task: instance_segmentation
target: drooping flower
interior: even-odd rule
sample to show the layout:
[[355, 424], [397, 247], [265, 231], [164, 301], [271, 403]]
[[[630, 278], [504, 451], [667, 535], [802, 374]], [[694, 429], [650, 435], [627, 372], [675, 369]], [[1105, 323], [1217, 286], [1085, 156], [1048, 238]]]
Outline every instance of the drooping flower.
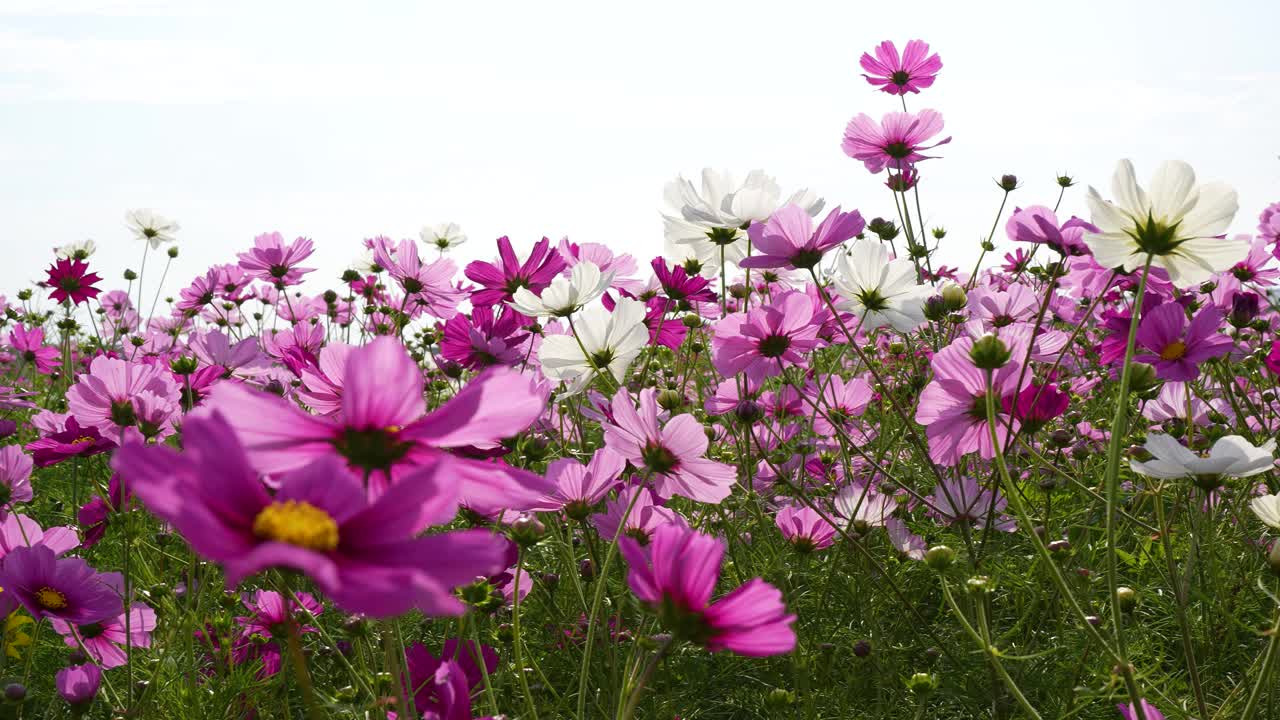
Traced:
[[23, 363], [33, 363], [39, 373], [47, 374], [61, 365], [58, 348], [44, 345], [44, 333], [43, 328], [37, 326], [29, 329], [19, 322], [9, 334], [9, 342]]
[[[511, 370], [493, 369], [473, 379], [437, 410], [427, 413], [422, 371], [395, 337], [381, 337], [348, 353], [342, 368], [339, 410], [326, 417], [317, 417], [284, 400], [230, 383], [217, 385], [207, 403], [225, 416], [258, 469], [271, 474], [296, 470], [321, 457], [337, 457], [367, 479], [369, 492], [375, 496], [406, 473], [446, 458], [448, 448], [495, 447], [501, 439], [515, 436], [527, 428], [545, 409], [545, 395], [531, 379]], [[481, 513], [520, 506], [536, 499], [548, 488], [538, 475], [503, 465], [457, 457], [452, 471], [458, 473], [462, 503]]]
[[550, 240], [545, 237], [536, 243], [524, 263], [520, 263], [507, 236], [497, 239], [499, 257], [496, 262], [473, 261], [467, 265], [464, 272], [466, 277], [483, 287], [471, 296], [472, 306], [490, 305], [512, 300], [516, 289], [525, 288], [536, 294], [549, 286], [551, 282], [567, 265], [558, 252], [551, 248]]
[[1214, 483], [1226, 478], [1238, 478], [1249, 477], [1274, 469], [1276, 439], [1270, 439], [1261, 446], [1255, 446], [1241, 436], [1231, 435], [1218, 439], [1204, 457], [1200, 456], [1184, 446], [1174, 437], [1160, 433], [1150, 433], [1143, 447], [1152, 457], [1147, 461], [1131, 460], [1132, 471], [1148, 476], [1164, 479], [1179, 479], [1188, 478]]
[[915, 267], [908, 259], [889, 259], [888, 250], [879, 242], [870, 238], [853, 242], [849, 255], [839, 254], [834, 285], [836, 292], [843, 300], [842, 307], [856, 315], [865, 332], [888, 324], [900, 332], [911, 332], [924, 321], [924, 302], [931, 292], [930, 287], [918, 285]]
[[61, 620], [79, 625], [101, 622], [118, 615], [122, 610], [123, 577], [118, 573], [99, 574], [81, 558], [60, 557], [48, 546], [38, 544], [15, 548], [6, 554], [0, 572], [0, 602], [1, 614], [7, 615], [18, 603], [37, 619], [45, 618]]
[[776, 375], [788, 366], [803, 364], [809, 351], [816, 347], [819, 327], [812, 322], [814, 307], [809, 297], [803, 292], [789, 291], [772, 299], [769, 304], [754, 308], [745, 313], [734, 313], [717, 322], [712, 344], [712, 361], [717, 370], [726, 377], [744, 372], [754, 380]]
[[775, 519], [775, 523], [786, 540], [799, 552], [806, 553], [827, 548], [833, 544], [837, 530], [810, 507], [788, 505], [778, 510]]
[[538, 352], [539, 361], [544, 375], [553, 380], [565, 382], [569, 393], [581, 392], [597, 375], [607, 373], [618, 383], [622, 383], [628, 368], [648, 342], [649, 333], [644, 321], [647, 309], [641, 302], [628, 298], [620, 298], [611, 312], [602, 305], [594, 305], [579, 313], [573, 325], [576, 335], [549, 335], [543, 339]]
[[1171, 282], [1180, 287], [1193, 286], [1208, 280], [1213, 274], [1227, 270], [1247, 256], [1250, 246], [1241, 240], [1217, 237], [1226, 231], [1238, 208], [1237, 191], [1222, 183], [1197, 184], [1194, 170], [1184, 161], [1167, 161], [1158, 168], [1152, 180], [1149, 193], [1136, 183], [1132, 162], [1122, 159], [1113, 176], [1113, 201], [1104, 200], [1091, 186], [1086, 197], [1098, 232], [1086, 232], [1083, 238], [1100, 266], [1131, 271], [1142, 267], [1150, 255], [1153, 266], [1167, 270]]
[[747, 232], [758, 254], [746, 258], [738, 264], [744, 268], [770, 268], [787, 267], [807, 270], [818, 264], [827, 251], [840, 245], [861, 232], [865, 226], [865, 222], [857, 210], [845, 214], [838, 206], [815, 229], [809, 213], [793, 203], [780, 208], [764, 223], [753, 223]]
[[302, 236], [291, 243], [287, 243], [279, 232], [263, 233], [254, 238], [254, 249], [238, 254], [239, 266], [251, 276], [278, 287], [292, 286], [300, 283], [304, 275], [315, 269], [300, 266], [314, 251], [314, 242]]
[[1132, 703], [1127, 704], [1121, 703], [1117, 704], [1117, 708], [1124, 720], [1139, 720], [1144, 717], [1147, 720], [1165, 720], [1165, 716], [1144, 698], [1140, 700], [1142, 711], [1141, 716]]
[[81, 260], [58, 259], [47, 271], [47, 284], [51, 288], [50, 296], [57, 304], [70, 300], [71, 304], [76, 305], [98, 296], [101, 290], [93, 284], [103, 279], [95, 273], [88, 272], [88, 265]]
[[151, 646], [151, 638], [156, 626], [156, 613], [144, 603], [138, 602], [133, 604], [130, 614], [127, 633], [124, 613], [112, 618], [86, 624], [75, 624], [59, 619], [51, 619], [51, 626], [62, 636], [65, 644], [73, 648], [83, 648], [92, 660], [103, 668], [108, 669], [125, 665], [127, 660], [125, 646], [130, 645], [135, 648], [147, 648]]
[[933, 157], [922, 153], [927, 150], [950, 142], [950, 136], [932, 144], [926, 144], [944, 129], [942, 115], [935, 110], [925, 109], [917, 113], [899, 112], [886, 113], [879, 124], [866, 114], [860, 114], [851, 119], [846, 128], [842, 144], [843, 151], [850, 157], [863, 162], [866, 169], [877, 174], [887, 168], [902, 171], [919, 162]]
[[1235, 344], [1230, 337], [1218, 332], [1223, 323], [1223, 311], [1211, 306], [1203, 307], [1192, 320], [1188, 321], [1184, 309], [1179, 303], [1162, 303], [1142, 316], [1135, 339], [1137, 348], [1134, 360], [1153, 365], [1159, 377], [1169, 380], [1184, 381], [1193, 380], [1200, 375], [1199, 365], [1207, 360], [1227, 354]]
[[709, 441], [699, 421], [691, 414], [678, 415], [662, 425], [659, 421], [654, 388], [644, 388], [639, 394], [639, 413], [626, 387], [619, 389], [611, 401], [613, 420], [604, 426], [605, 445], [636, 466], [647, 470], [651, 475], [656, 493], [664, 499], [679, 495], [702, 502], [718, 503], [729, 495], [736, 479], [736, 472], [733, 467], [705, 458]]
[[1089, 249], [1082, 238], [1086, 231], [1098, 232], [1097, 228], [1078, 218], [1074, 217], [1060, 225], [1052, 209], [1045, 206], [1036, 205], [1016, 210], [1006, 224], [1006, 233], [1012, 241], [1047, 245], [1053, 250], [1064, 256], [1079, 256], [1089, 254]]
[[725, 549], [724, 541], [678, 525], [666, 525], [657, 529], [649, 545], [643, 547], [629, 536], [619, 539], [619, 549], [629, 565], [628, 584], [638, 598], [656, 612], [664, 627], [679, 639], [695, 643], [712, 651], [729, 650], [739, 655], [761, 657], [789, 653], [796, 646], [796, 636], [792, 626], [797, 616], [787, 614], [781, 592], [760, 578], [752, 579], [712, 604], [711, 599]]
[[16, 502], [29, 502], [33, 496], [30, 480], [33, 464], [32, 458], [24, 453], [21, 447], [14, 445], [0, 446], [0, 518], [4, 515], [9, 505]]
[[307, 574], [335, 603], [350, 611], [381, 617], [397, 615], [414, 608], [436, 615], [459, 614], [464, 608], [450, 591], [481, 574], [496, 572], [506, 564], [506, 542], [484, 530], [466, 530], [420, 536], [427, 526], [449, 522], [456, 513], [455, 462], [443, 458], [388, 488], [378, 499], [370, 501], [360, 481], [339, 458], [323, 457], [279, 477], [276, 492], [268, 492], [228, 422], [219, 414], [200, 411], [189, 416], [184, 427], [184, 452], [180, 454], [167, 447], [128, 443], [117, 452], [112, 464], [151, 512], [174, 526], [198, 554], [223, 565], [228, 587], [259, 571], [281, 566]]
[[516, 288], [510, 304], [522, 314], [532, 317], [565, 317], [571, 315], [602, 294], [612, 284], [613, 272], [602, 273], [599, 267], [590, 261], [577, 262], [571, 269], [569, 276], [558, 275], [538, 294], [525, 287]]
[[[494, 648], [474, 642], [451, 639], [444, 643], [438, 658], [420, 643], [415, 643], [405, 650], [405, 663], [409, 680], [407, 691], [413, 697], [415, 710], [431, 718], [447, 719], [460, 718], [470, 719], [469, 694], [483, 684], [485, 674], [496, 673], [500, 659]], [[448, 710], [464, 700], [468, 701], [465, 715], [459, 707], [452, 715]]]
[[158, 249], [162, 243], [176, 242], [176, 233], [180, 228], [179, 222], [164, 217], [150, 209], [143, 208], [128, 211], [125, 216], [126, 225], [134, 233], [135, 238], [149, 244], [152, 250]]
[[860, 65], [867, 72], [862, 75], [872, 85], [889, 94], [904, 95], [909, 92], [918, 94], [920, 90], [932, 86], [943, 64], [937, 54], [929, 55], [929, 45], [922, 40], [914, 39], [907, 42], [901, 57], [893, 41], [884, 41], [875, 48], [875, 58], [866, 52], [861, 56]]
[[55, 680], [55, 686], [60, 697], [74, 708], [83, 708], [92, 703], [98, 692], [102, 677], [102, 670], [99, 666], [92, 663], [84, 663], [63, 668], [56, 673]]
[[1257, 517], [1266, 525], [1280, 531], [1280, 494], [1269, 494], [1256, 497], [1251, 500], [1250, 507]]

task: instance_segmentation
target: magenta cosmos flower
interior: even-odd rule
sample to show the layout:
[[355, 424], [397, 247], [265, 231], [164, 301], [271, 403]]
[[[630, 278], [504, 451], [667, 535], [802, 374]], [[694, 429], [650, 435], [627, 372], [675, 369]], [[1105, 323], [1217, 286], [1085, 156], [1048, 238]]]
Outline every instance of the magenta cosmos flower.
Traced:
[[1006, 225], [1006, 232], [1009, 238], [1014, 241], [1048, 245], [1051, 249], [1065, 256], [1081, 256], [1091, 254], [1083, 239], [1084, 231], [1097, 232], [1097, 228], [1089, 223], [1074, 216], [1060, 226], [1054, 211], [1045, 206], [1036, 205], [1015, 210]]
[[760, 253], [746, 258], [738, 264], [744, 268], [773, 268], [786, 267], [807, 270], [817, 265], [827, 251], [838, 246], [863, 231], [865, 222], [857, 210], [844, 214], [839, 206], [831, 211], [815, 230], [809, 213], [798, 205], [788, 204], [774, 212], [766, 223], [753, 223], [747, 231], [754, 249]]
[[308, 618], [323, 613], [323, 605], [308, 593], [298, 591], [286, 605], [284, 597], [278, 591], [258, 590], [252, 594], [244, 593], [241, 599], [252, 615], [235, 617], [240, 626], [240, 635], [233, 646], [233, 658], [236, 664], [247, 664], [261, 659], [262, 666], [258, 674], [260, 678], [277, 674], [282, 666], [282, 642], [286, 633], [286, 624], [292, 618], [297, 622], [299, 635], [318, 632], [318, 628], [307, 624]]
[[380, 617], [394, 616], [415, 608], [430, 614], [460, 614], [464, 608], [450, 590], [483, 574], [497, 572], [506, 564], [506, 541], [481, 529], [419, 536], [428, 526], [450, 522], [457, 512], [456, 494], [452, 481], [455, 464], [445, 458], [404, 479], [370, 502], [360, 481], [339, 458], [324, 457], [281, 476], [274, 494], [263, 484], [228, 422], [217, 412], [196, 411], [185, 421], [183, 454], [165, 447], [130, 443], [118, 450], [112, 463], [151, 512], [174, 526], [198, 554], [223, 565], [228, 587], [233, 587], [247, 576], [271, 568], [289, 568], [306, 574], [332, 599], [347, 610]]
[[134, 603], [130, 612], [128, 634], [124, 614], [97, 622], [77, 625], [54, 618], [50, 625], [62, 636], [66, 645], [73, 648], [83, 647], [91, 659], [106, 669], [122, 666], [127, 663], [126, 644], [136, 648], [146, 648], [151, 646], [151, 635], [156, 626], [156, 613], [144, 603]]
[[117, 437], [126, 432], [138, 430], [147, 438], [169, 434], [173, 431], [167, 421], [179, 411], [180, 391], [168, 370], [163, 366], [129, 362], [100, 355], [91, 362], [89, 373], [78, 376], [77, 381], [67, 392], [67, 401], [70, 412], [80, 425], [97, 429], [104, 436]]
[[[1145, 699], [1141, 699], [1142, 715], [1148, 720], [1165, 720], [1165, 716]], [[1140, 716], [1132, 703], [1126, 704], [1117, 704], [1117, 708], [1124, 720], [1138, 720]]]
[[827, 548], [833, 544], [837, 529], [809, 507], [786, 506], [778, 510], [774, 521], [784, 537], [798, 552], [805, 553]]
[[[471, 641], [460, 642], [457, 638], [445, 641], [439, 659], [421, 643], [415, 643], [405, 650], [405, 663], [409, 681], [409, 694], [413, 696], [415, 709], [420, 713], [427, 712], [427, 717], [471, 719], [470, 713], [451, 715], [444, 711], [444, 706], [453, 706], [464, 696], [468, 698], [471, 692], [483, 685], [484, 675], [496, 672], [500, 659], [494, 648]], [[480, 666], [480, 660], [484, 665], [484, 670]], [[432, 711], [439, 713], [433, 717]]]
[[645, 547], [625, 535], [619, 541], [619, 549], [629, 565], [628, 583], [634, 594], [656, 612], [664, 627], [679, 639], [695, 643], [712, 651], [729, 650], [743, 656], [760, 657], [789, 653], [796, 646], [796, 636], [792, 626], [797, 616], [787, 614], [780, 590], [759, 578], [752, 579], [714, 603], [710, 602], [726, 547], [723, 541], [678, 525], [666, 525], [657, 529], [650, 544]]
[[942, 131], [944, 125], [941, 113], [926, 108], [918, 113], [892, 112], [884, 115], [881, 122], [877, 123], [867, 114], [858, 114], [846, 126], [842, 147], [846, 155], [862, 162], [871, 173], [879, 173], [887, 167], [893, 170], [903, 170], [919, 161], [932, 158], [921, 152], [950, 142], [950, 136], [930, 145], [925, 143]]
[[44, 345], [44, 330], [40, 327], [34, 327], [28, 330], [23, 324], [16, 324], [9, 335], [9, 340], [19, 359], [24, 363], [33, 363], [39, 373], [47, 374], [61, 365], [58, 348]]
[[[922, 392], [915, 420], [926, 427], [930, 458], [939, 465], [954, 466], [964, 455], [977, 451], [985, 459], [993, 459], [995, 450], [988, 427], [986, 403], [987, 389], [986, 371], [977, 368], [969, 356], [974, 340], [966, 336], [958, 339], [932, 357], [934, 378]], [[1003, 446], [1010, 433], [1018, 431], [1019, 423], [1009, 417], [1005, 409], [1004, 398], [1015, 394], [1032, 381], [1032, 373], [1022, 373], [1020, 361], [1025, 355], [1025, 346], [1015, 334], [1001, 339], [1008, 343], [1012, 360], [994, 372], [992, 380], [997, 397], [995, 404], [998, 437]], [[1022, 384], [1018, 385], [1019, 375], [1024, 375]]]
[[522, 330], [530, 320], [506, 305], [491, 306], [483, 305], [473, 307], [470, 315], [456, 314], [445, 323], [441, 343], [441, 356], [468, 369], [477, 370], [496, 365], [511, 366], [519, 363], [528, 356], [527, 343], [530, 335]]
[[311, 272], [315, 269], [298, 266], [315, 251], [313, 241], [303, 237], [297, 238], [294, 242], [286, 244], [282, 235], [277, 231], [256, 236], [254, 240], [254, 248], [244, 253], [238, 253], [239, 267], [251, 276], [278, 287], [290, 286], [300, 284], [303, 275]]
[[1234, 344], [1231, 338], [1218, 332], [1223, 323], [1223, 312], [1215, 307], [1205, 307], [1189, 322], [1183, 307], [1177, 303], [1170, 302], [1160, 305], [1143, 316], [1137, 332], [1135, 360], [1153, 365], [1160, 379], [1186, 381], [1200, 377], [1199, 366], [1203, 361], [1229, 354]]
[[558, 252], [551, 248], [549, 239], [544, 238], [534, 245], [527, 260], [521, 264], [513, 249], [509, 237], [503, 236], [497, 240], [499, 258], [496, 263], [476, 261], [467, 264], [464, 275], [484, 288], [471, 295], [472, 306], [489, 305], [510, 300], [517, 289], [525, 287], [538, 296], [565, 267], [567, 263]]
[[19, 604], [37, 619], [49, 618], [79, 625], [101, 622], [117, 616], [122, 610], [123, 577], [118, 573], [98, 573], [81, 558], [60, 558], [54, 550], [44, 545], [16, 547], [5, 556], [3, 566], [0, 570], [0, 609], [5, 617]]
[[[328, 417], [315, 416], [280, 398], [230, 383], [219, 384], [210, 395], [209, 406], [218, 409], [232, 425], [257, 469], [272, 474], [298, 469], [321, 457], [337, 457], [367, 479], [373, 497], [411, 469], [448, 457], [444, 449], [469, 447], [496, 448], [499, 440], [522, 433], [545, 409], [545, 393], [528, 378], [508, 369], [494, 369], [473, 379], [437, 410], [427, 413], [422, 372], [397, 339], [381, 336], [367, 345], [349, 351], [342, 363], [341, 387], [334, 386], [339, 409]], [[459, 476], [462, 504], [484, 514], [501, 509], [521, 509], [551, 488], [541, 476], [499, 464], [459, 458], [451, 467]]]
[[884, 41], [875, 48], [875, 58], [866, 52], [861, 56], [860, 65], [866, 71], [863, 75], [870, 84], [889, 94], [904, 95], [909, 92], [918, 94], [920, 90], [931, 86], [942, 67], [942, 62], [937, 54], [929, 54], [929, 45], [922, 40], [914, 39], [908, 42], [901, 57], [893, 41]]
[[70, 705], [76, 708], [82, 708], [93, 702], [98, 692], [102, 677], [102, 668], [92, 663], [84, 663], [63, 668], [56, 673], [55, 680], [56, 689], [60, 697]]
[[812, 322], [814, 309], [812, 300], [803, 292], [789, 291], [775, 297], [768, 305], [752, 309], [745, 313], [734, 313], [717, 322], [712, 344], [712, 360], [715, 367], [722, 375], [729, 377], [745, 372], [753, 381], [779, 374], [783, 367], [804, 364], [805, 354], [817, 346], [819, 325]]
[[102, 279], [95, 273], [88, 272], [88, 266], [84, 261], [62, 258], [47, 270], [47, 284], [51, 289], [50, 296], [57, 304], [69, 300], [74, 306], [98, 296], [101, 290], [93, 285]]
[[649, 470], [657, 494], [664, 499], [679, 495], [703, 502], [718, 503], [730, 494], [736, 478], [734, 467], [704, 458], [709, 442], [702, 426], [692, 414], [683, 414], [672, 418], [663, 425], [659, 421], [654, 388], [646, 388], [639, 393], [639, 412], [625, 386], [613, 396], [611, 407], [613, 416], [612, 423], [603, 425], [605, 445], [636, 466]]
[[35, 466], [45, 467], [59, 463], [71, 457], [85, 457], [106, 452], [115, 447], [116, 443], [102, 436], [95, 427], [81, 427], [74, 417], [67, 417], [61, 427], [26, 445], [25, 449], [32, 454]]
[[33, 467], [33, 459], [24, 453], [21, 447], [14, 445], [0, 446], [0, 519], [3, 517], [11, 503], [31, 501], [33, 495], [30, 480]]
[[622, 489], [615, 499], [606, 504], [604, 512], [592, 516], [591, 523], [603, 539], [611, 542], [620, 530], [643, 545], [648, 543], [652, 535], [659, 527], [669, 524], [687, 525], [683, 517], [673, 510], [657, 503], [652, 492], [647, 487], [631, 486]]

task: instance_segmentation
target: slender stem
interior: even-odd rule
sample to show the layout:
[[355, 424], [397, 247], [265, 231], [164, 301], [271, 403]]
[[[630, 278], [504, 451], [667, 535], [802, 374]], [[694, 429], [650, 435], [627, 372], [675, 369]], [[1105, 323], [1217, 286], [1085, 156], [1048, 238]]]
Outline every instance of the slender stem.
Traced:
[[1240, 720], [1251, 720], [1258, 708], [1263, 689], [1268, 686], [1268, 681], [1275, 663], [1277, 652], [1277, 647], [1280, 643], [1280, 613], [1279, 611], [1269, 631], [1270, 636], [1258, 677], [1252, 689], [1245, 707], [1240, 716]]
[[513, 613], [512, 622], [515, 669], [522, 691], [527, 709], [533, 720], [537, 720], [538, 716], [526, 675], [523, 660], [523, 644], [520, 623], [520, 580], [523, 569], [525, 557], [525, 552], [521, 548], [518, 552], [516, 570], [513, 583]]

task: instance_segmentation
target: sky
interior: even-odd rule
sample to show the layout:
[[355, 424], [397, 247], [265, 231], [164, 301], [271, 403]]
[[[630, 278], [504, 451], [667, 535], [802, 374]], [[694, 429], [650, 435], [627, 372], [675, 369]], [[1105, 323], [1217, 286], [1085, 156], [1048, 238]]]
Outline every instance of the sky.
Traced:
[[317, 278], [328, 284], [357, 255], [362, 237], [413, 237], [427, 223], [458, 222], [470, 238], [457, 259], [490, 258], [500, 234], [524, 249], [542, 236], [603, 243], [646, 260], [662, 251], [662, 187], [679, 173], [694, 178], [705, 165], [744, 174], [762, 167], [789, 192], [804, 186], [869, 218], [894, 212], [882, 175], [872, 175], [839, 149], [844, 125], [858, 112], [879, 116], [897, 108], [897, 98], [875, 91], [859, 76], [858, 57], [882, 40], [925, 39], [945, 63], [935, 87], [907, 99], [910, 109], [938, 109], [953, 140], [922, 166], [921, 198], [928, 225], [947, 228], [941, 262], [970, 265], [993, 222], [1001, 194], [992, 179], [1014, 172], [1025, 184], [1010, 197], [1013, 205], [1054, 204], [1059, 173], [1079, 180], [1063, 200], [1063, 212], [1085, 215], [1085, 185], [1107, 191], [1116, 160], [1131, 157], [1145, 179], [1163, 159], [1186, 159], [1203, 180], [1223, 180], [1238, 188], [1241, 208], [1232, 231], [1252, 232], [1259, 210], [1280, 198], [1280, 60], [1274, 45], [1280, 2], [1244, 2], [750, 2], [328, 2], [80, 0], [0, 0], [0, 294], [11, 295], [43, 275], [56, 245], [92, 237], [100, 247], [92, 265], [115, 287], [125, 267], [138, 268], [142, 248], [123, 224], [126, 210], [145, 206], [180, 221], [179, 254], [165, 287], [173, 293], [212, 263], [229, 262], [262, 231], [315, 239]]

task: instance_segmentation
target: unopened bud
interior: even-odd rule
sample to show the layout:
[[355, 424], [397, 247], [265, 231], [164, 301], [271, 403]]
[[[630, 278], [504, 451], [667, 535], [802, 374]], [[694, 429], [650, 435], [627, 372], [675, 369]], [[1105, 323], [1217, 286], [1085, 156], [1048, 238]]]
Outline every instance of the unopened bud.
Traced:
[[996, 335], [989, 333], [984, 335], [975, 341], [969, 353], [971, 359], [977, 368], [985, 370], [996, 370], [1007, 364], [1011, 357], [1011, 352], [1005, 343]]

